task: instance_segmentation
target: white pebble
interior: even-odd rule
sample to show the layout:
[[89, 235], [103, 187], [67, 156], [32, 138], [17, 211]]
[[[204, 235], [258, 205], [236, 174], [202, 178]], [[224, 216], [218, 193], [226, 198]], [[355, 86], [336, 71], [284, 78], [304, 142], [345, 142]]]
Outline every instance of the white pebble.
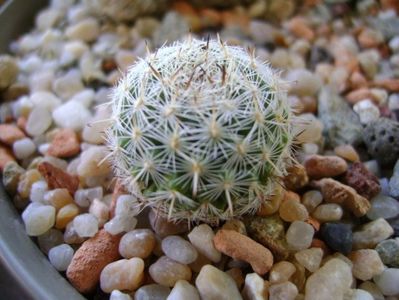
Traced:
[[386, 268], [381, 274], [374, 277], [374, 281], [380, 289], [382, 293], [386, 296], [394, 296], [399, 294], [399, 268]]
[[252, 274], [247, 274], [245, 278], [245, 284], [242, 293], [245, 299], [261, 300], [266, 298], [267, 292], [264, 279], [257, 274], [255, 273], [250, 273]]
[[50, 145], [49, 143], [45, 143], [43, 144], [42, 144], [38, 146], [38, 150], [40, 154], [44, 155], [48, 152]]
[[52, 115], [55, 122], [59, 127], [66, 128], [70, 128], [77, 131], [82, 129], [88, 121], [90, 119], [91, 115], [88, 109], [81, 103], [74, 101], [70, 101], [58, 107], [54, 110]]
[[86, 42], [90, 42], [95, 40], [98, 36], [100, 32], [100, 28], [99, 24], [97, 20], [93, 18], [89, 18], [79, 21], [79, 22], [67, 27], [65, 31], [65, 35], [70, 39], [74, 39], [81, 40]]
[[124, 216], [128, 215], [132, 216], [136, 216], [139, 214], [140, 210], [139, 211], [139, 206], [137, 206], [137, 201], [135, 197], [131, 195], [125, 194], [127, 195], [120, 195], [117, 199], [115, 210], [115, 215]]
[[95, 235], [97, 233], [98, 229], [98, 222], [96, 217], [88, 213], [87, 213], [76, 216], [73, 221], [73, 226], [77, 234], [81, 237], [91, 237]]
[[360, 101], [353, 106], [353, 109], [359, 116], [361, 123], [366, 124], [367, 124], [376, 120], [380, 117], [380, 112], [378, 108], [371, 100], [367, 99]]
[[74, 101], [78, 102], [82, 104], [87, 108], [89, 108], [91, 105], [94, 99], [95, 94], [93, 90], [91, 89], [84, 89], [73, 96], [70, 100], [70, 101]]
[[185, 280], [178, 280], [174, 286], [172, 290], [166, 300], [196, 300], [200, 300], [199, 294], [196, 288], [188, 282]]
[[54, 80], [52, 87], [54, 91], [57, 95], [63, 99], [68, 100], [77, 93], [83, 90], [84, 89], [84, 85], [83, 85], [80, 71], [76, 69], [73, 69], [69, 71], [64, 75]]
[[113, 290], [110, 296], [109, 300], [131, 300], [132, 298], [131, 299], [130, 295], [123, 293], [118, 290]]
[[215, 247], [213, 243], [213, 239], [215, 235], [212, 229], [209, 225], [205, 224], [201, 224], [201, 225], [194, 227], [192, 231], [188, 235], [189, 240], [200, 253], [209, 259], [214, 262], [219, 262], [221, 259], [221, 253]]
[[49, 111], [53, 111], [57, 106], [61, 105], [62, 102], [57, 96], [50, 92], [46, 91], [39, 91], [32, 93], [30, 96], [30, 101], [33, 103], [34, 107], [41, 107], [45, 108]]
[[49, 259], [51, 264], [59, 271], [66, 271], [72, 259], [74, 252], [73, 248], [70, 246], [66, 244], [61, 244], [61, 245], [51, 248], [48, 254]]
[[32, 202], [34, 203], [29, 204], [22, 214], [22, 218], [24, 222], [27, 234], [31, 236], [38, 236], [43, 234], [49, 230], [54, 225], [55, 219], [55, 213], [56, 211], [54, 207], [47, 205], [42, 205], [36, 202]]
[[388, 106], [390, 110], [398, 110], [399, 108], [399, 93], [395, 93], [390, 95], [388, 101]]
[[303, 143], [313, 143], [319, 141], [322, 135], [323, 123], [319, 120], [311, 113], [307, 113], [305, 114], [301, 114], [298, 118], [298, 124], [294, 128], [294, 133], [298, 142]]
[[162, 241], [162, 246], [161, 244], [162, 249], [166, 256], [174, 260], [183, 264], [189, 264], [195, 261], [198, 257], [198, 253], [194, 246], [190, 243], [179, 236], [172, 236], [165, 237]]
[[44, 196], [46, 193], [48, 189], [47, 183], [44, 181], [37, 181], [31, 186], [30, 195], [30, 200], [33, 202], [43, 202], [44, 200]]
[[305, 69], [295, 69], [288, 72], [286, 79], [291, 83], [289, 92], [300, 96], [312, 96], [316, 94], [321, 87], [322, 83], [318, 76]]
[[15, 155], [18, 159], [24, 159], [29, 157], [35, 152], [36, 148], [36, 147], [33, 141], [29, 138], [22, 138], [24, 139], [17, 140], [13, 145], [13, 151]]
[[91, 177], [96, 176], [96, 177], [108, 175], [111, 171], [111, 168], [108, 160], [104, 160], [109, 150], [104, 146], [92, 146], [86, 150], [81, 153], [81, 159], [79, 164], [77, 167], [77, 175], [84, 177]]
[[50, 112], [46, 109], [41, 107], [35, 107], [30, 113], [27, 121], [26, 128], [27, 133], [32, 136], [37, 136], [43, 134], [50, 126], [52, 122], [51, 116]]
[[396, 36], [392, 38], [389, 42], [389, 48], [394, 52], [399, 52], [399, 36]]
[[113, 218], [104, 225], [104, 229], [111, 234], [114, 235], [124, 232], [128, 232], [133, 230], [137, 224], [137, 219], [132, 216], [116, 216]]
[[96, 187], [94, 188], [84, 189], [80, 189], [75, 192], [74, 197], [75, 202], [81, 207], [89, 207], [91, 203], [92, 203], [94, 199], [102, 199], [103, 195], [103, 188], [101, 187]]

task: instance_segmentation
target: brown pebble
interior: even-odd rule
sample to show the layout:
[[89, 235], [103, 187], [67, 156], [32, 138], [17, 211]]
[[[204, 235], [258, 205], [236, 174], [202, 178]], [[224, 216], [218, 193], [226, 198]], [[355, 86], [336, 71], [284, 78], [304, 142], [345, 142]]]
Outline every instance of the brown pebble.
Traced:
[[372, 48], [377, 47], [381, 44], [382, 40], [375, 37], [370, 29], [366, 28], [362, 30], [358, 36], [358, 41], [361, 47], [364, 48]]
[[186, 221], [181, 221], [177, 223], [171, 222], [173, 221], [169, 221], [164, 217], [159, 214], [154, 210], [151, 210], [149, 214], [149, 220], [152, 228], [157, 234], [159, 236], [162, 238], [166, 236], [171, 235], [180, 234], [188, 231], [189, 227]]
[[328, 255], [330, 252], [329, 248], [327, 246], [324, 242], [325, 241], [319, 240], [321, 239], [314, 238], [312, 241], [310, 248], [320, 248], [324, 251], [323, 252], [324, 255]]
[[314, 31], [308, 26], [305, 18], [299, 17], [294, 17], [287, 23], [287, 27], [289, 31], [295, 35], [297, 37], [305, 39], [309, 41], [311, 41], [314, 39], [315, 35]]
[[13, 143], [18, 140], [26, 137], [26, 136], [23, 131], [16, 126], [15, 125], [7, 124], [0, 124], [0, 141], [7, 145], [12, 146]]
[[368, 199], [370, 199], [377, 195], [381, 190], [378, 178], [372, 173], [360, 162], [354, 162], [348, 169], [343, 179], [344, 183], [345, 183], [353, 188], [362, 196]]
[[216, 10], [208, 8], [204, 8], [199, 10], [199, 14], [201, 21], [202, 25], [206, 27], [216, 27], [221, 25], [222, 19], [220, 13]]
[[22, 130], [25, 132], [26, 132], [27, 118], [23, 116], [20, 116], [17, 120], [17, 126]]
[[309, 216], [307, 220], [305, 222], [309, 224], [314, 228], [316, 232], [320, 230], [320, 222], [314, 218], [310, 216]]
[[95, 289], [96, 286], [99, 281], [101, 272], [105, 266], [119, 258], [118, 246], [121, 236], [113, 236], [104, 230], [100, 230], [95, 236], [84, 242], [74, 255], [72, 260], [67, 270], [66, 275], [71, 284], [81, 293], [87, 293]]
[[234, 280], [239, 290], [241, 290], [242, 287], [245, 281], [243, 274], [241, 269], [239, 268], [234, 267], [226, 271], [225, 272], [231, 276]]
[[340, 145], [334, 148], [334, 150], [335, 154], [349, 161], [353, 162], [360, 161], [360, 158], [358, 154], [351, 144], [346, 144], [344, 145]]
[[76, 133], [72, 129], [67, 128], [61, 129], [56, 132], [50, 145], [48, 151], [48, 155], [62, 158], [66, 158], [71, 157], [77, 155], [80, 151], [80, 144]]
[[11, 161], [15, 161], [15, 159], [11, 151], [7, 148], [0, 145], [0, 171], [3, 171], [3, 169], [7, 163]]
[[311, 185], [321, 190], [323, 197], [324, 201], [328, 203], [335, 203], [343, 205], [347, 209], [353, 213], [356, 217], [360, 217], [366, 214], [370, 208], [370, 204], [368, 200], [357, 193], [356, 190], [349, 186], [343, 184], [333, 179], [329, 178], [325, 178], [318, 181], [313, 181]]
[[1, 94], [3, 101], [7, 101], [16, 100], [21, 96], [29, 94], [29, 88], [27, 85], [20, 83], [15, 83], [10, 86], [4, 91]]
[[348, 166], [345, 160], [337, 156], [331, 156], [311, 155], [305, 159], [304, 165], [308, 176], [312, 178], [334, 177], [343, 174], [347, 170]]
[[213, 240], [216, 249], [229, 256], [235, 259], [242, 260], [248, 262], [252, 267], [254, 271], [260, 275], [264, 275], [269, 271], [273, 264], [273, 256], [271, 252], [266, 248], [260, 244], [256, 242], [250, 238], [237, 232], [229, 230], [219, 230], [216, 234]]
[[351, 75], [349, 79], [350, 84], [352, 88], [353, 89], [366, 88], [368, 87], [368, 83], [367, 80], [363, 74], [359, 71], [354, 71]]
[[283, 178], [283, 182], [285, 187], [290, 190], [295, 191], [300, 189], [304, 187], [308, 184], [309, 180], [309, 179], [306, 172], [305, 167], [299, 164], [297, 164], [291, 166], [287, 168], [287, 171], [288, 175]]
[[77, 176], [70, 175], [70, 174], [58, 168], [47, 162], [41, 162], [37, 168], [42, 175], [45, 179], [47, 183], [50, 190], [58, 188], [64, 188], [68, 189], [69, 193], [73, 196], [79, 186], [79, 180]]
[[373, 85], [373, 86], [385, 89], [389, 91], [390, 92], [395, 93], [399, 92], [399, 79], [395, 79], [389, 78], [391, 79], [382, 79], [374, 82]]
[[345, 95], [346, 100], [351, 104], [355, 104], [360, 101], [362, 100], [369, 99], [375, 102], [376, 102], [375, 96], [374, 95], [370, 89], [366, 88], [360, 88], [355, 90], [354, 90]]
[[399, 2], [396, 0], [381, 0], [379, 1], [381, 6], [383, 10], [391, 9], [395, 10], [397, 15], [399, 15]]

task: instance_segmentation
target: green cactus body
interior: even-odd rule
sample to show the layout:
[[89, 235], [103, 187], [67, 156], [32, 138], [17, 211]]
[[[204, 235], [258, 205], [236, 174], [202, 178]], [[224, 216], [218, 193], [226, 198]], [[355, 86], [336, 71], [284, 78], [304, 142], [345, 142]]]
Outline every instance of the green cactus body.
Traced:
[[112, 100], [113, 112], [113, 124], [106, 133], [115, 172], [129, 192], [136, 196], [140, 204], [155, 207], [162, 214], [173, 220], [185, 219], [213, 223], [236, 216], [255, 212], [266, 198], [271, 195], [280, 177], [284, 175], [287, 165], [292, 162], [293, 116], [280, 80], [267, 65], [260, 62], [250, 53], [238, 47], [227, 46], [220, 41], [203, 41], [189, 39], [184, 42], [161, 48], [133, 65], [114, 91]]

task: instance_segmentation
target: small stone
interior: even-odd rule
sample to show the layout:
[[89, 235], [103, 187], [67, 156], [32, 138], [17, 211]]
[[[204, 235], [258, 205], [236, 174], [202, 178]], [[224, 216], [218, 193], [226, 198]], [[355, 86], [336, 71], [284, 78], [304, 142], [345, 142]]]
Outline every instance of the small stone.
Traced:
[[161, 237], [165, 237], [169, 235], [173, 235], [187, 232], [188, 228], [189, 228], [187, 223], [181, 221], [176, 223], [168, 221], [167, 218], [165, 218], [159, 215], [153, 210], [151, 210], [149, 214], [149, 220], [152, 228], [156, 233], [157, 235]]
[[53, 228], [43, 234], [38, 236], [37, 239], [38, 244], [41, 251], [47, 255], [50, 250], [51, 249], [55, 247], [64, 243], [63, 235], [61, 231]]
[[66, 158], [74, 156], [80, 152], [80, 144], [77, 136], [75, 132], [71, 129], [65, 128], [67, 129], [60, 129], [55, 135], [50, 145], [47, 154], [53, 156], [62, 158]]
[[353, 107], [353, 109], [359, 116], [360, 120], [362, 124], [367, 124], [371, 122], [376, 121], [380, 116], [380, 111], [378, 107], [370, 100], [369, 99], [365, 99], [356, 103]]
[[279, 209], [279, 214], [282, 220], [288, 222], [301, 221], [305, 221], [309, 216], [308, 212], [305, 206], [299, 202], [293, 199], [289, 199], [282, 202], [282, 203]]
[[371, 207], [367, 214], [367, 217], [371, 220], [375, 220], [379, 218], [388, 219], [394, 218], [398, 216], [399, 216], [399, 202], [395, 199], [388, 196], [386, 196], [382, 194], [378, 194], [378, 195], [371, 199]]
[[151, 299], [152, 300], [163, 300], [167, 299], [167, 298], [170, 293], [170, 288], [162, 285], [156, 284], [149, 284], [147, 285], [142, 286], [135, 292], [134, 296], [134, 300], [147, 300]]
[[73, 221], [71, 221], [66, 225], [65, 229], [63, 239], [64, 237], [64, 242], [68, 244], [75, 244], [79, 245], [85, 242], [86, 238], [79, 237], [75, 230], [73, 226]]
[[395, 163], [399, 156], [399, 139], [396, 138], [399, 132], [399, 123], [393, 120], [385, 118], [379, 118], [379, 119], [366, 125], [364, 130], [363, 139], [367, 147], [369, 154], [379, 161], [383, 165], [389, 165]]
[[166, 256], [162, 256], [154, 263], [149, 267], [149, 273], [151, 277], [156, 283], [167, 286], [173, 287], [178, 280], [183, 280], [190, 281], [192, 274], [190, 268], [187, 266], [179, 263], [171, 259]]
[[321, 80], [316, 75], [305, 69], [293, 69], [287, 75], [285, 79], [293, 83], [289, 92], [296, 95], [301, 96], [313, 96], [318, 92], [321, 87]]
[[346, 291], [351, 286], [352, 282], [352, 274], [350, 266], [345, 262], [340, 259], [334, 258], [327, 262], [318, 270], [311, 275], [308, 279], [306, 283], [305, 294], [305, 300], [322, 299], [343, 299], [343, 295]]
[[311, 244], [314, 233], [314, 228], [310, 225], [302, 221], [294, 221], [289, 227], [286, 233], [286, 240], [289, 247], [293, 250], [297, 250], [297, 251], [305, 249], [307, 249]]
[[45, 201], [44, 196], [48, 189], [47, 184], [45, 181], [41, 180], [38, 181], [32, 184], [29, 197], [32, 202], [38, 202], [46, 204]]
[[300, 189], [306, 186], [307, 185], [309, 180], [307, 175], [304, 166], [303, 166], [299, 164], [295, 164], [295, 165], [288, 167], [287, 170], [288, 175], [283, 178], [284, 186], [289, 190], [295, 191]]
[[332, 250], [337, 251], [341, 253], [346, 254], [350, 252], [352, 248], [353, 235], [349, 225], [341, 223], [325, 223], [321, 228], [320, 233], [323, 240]]
[[269, 278], [270, 284], [276, 284], [285, 282], [290, 280], [291, 276], [296, 272], [296, 269], [295, 265], [290, 262], [286, 261], [281, 261], [273, 265], [272, 269], [270, 271]]
[[345, 300], [374, 300], [373, 296], [371, 294], [364, 290], [360, 289], [349, 289], [349, 290], [345, 292], [344, 297]]
[[56, 216], [56, 220], [55, 227], [58, 229], [64, 229], [67, 225], [70, 222], [77, 216], [78, 216], [80, 211], [79, 210], [78, 206], [73, 203], [70, 203], [60, 208]]
[[36, 148], [36, 146], [33, 141], [29, 138], [24, 138], [14, 142], [13, 147], [13, 151], [16, 158], [20, 159], [24, 159], [30, 157], [35, 152]]
[[30, 195], [31, 188], [34, 183], [42, 179], [42, 178], [41, 174], [35, 169], [31, 169], [33, 170], [28, 170], [24, 173], [21, 175], [20, 180], [18, 184], [17, 190], [19, 195], [23, 198], [28, 198]]
[[271, 252], [266, 248], [260, 244], [249, 238], [237, 232], [228, 230], [219, 230], [213, 239], [213, 241], [216, 249], [221, 252], [235, 259], [244, 261], [250, 263], [254, 271], [261, 275], [263, 275], [270, 270], [273, 264], [273, 256]]
[[266, 247], [272, 252], [274, 257], [278, 260], [283, 260], [288, 258], [289, 254], [288, 247], [287, 243], [285, 239], [285, 233], [284, 222], [280, 219], [278, 215], [275, 215], [267, 217], [252, 217], [244, 219], [249, 236]]
[[385, 300], [385, 299], [381, 292], [376, 284], [370, 281], [365, 281], [359, 285], [359, 288], [368, 292], [373, 298], [371, 299], [378, 300]]
[[350, 165], [343, 179], [345, 183], [353, 188], [362, 196], [368, 199], [370, 199], [378, 194], [381, 190], [378, 178], [365, 167], [365, 165], [360, 162], [355, 162]]
[[65, 188], [69, 191], [72, 196], [78, 188], [79, 184], [79, 179], [76, 177], [69, 174], [47, 162], [43, 162], [38, 165], [38, 169], [40, 173], [45, 178], [48, 185], [49, 189], [61, 188]]
[[261, 300], [266, 299], [268, 295], [268, 290], [264, 279], [257, 274], [255, 273], [250, 273], [246, 275], [245, 280], [245, 284], [242, 293], [244, 299]]
[[104, 229], [108, 232], [114, 235], [116, 235], [124, 232], [128, 232], [134, 230], [137, 224], [137, 219], [134, 217], [129, 215], [125, 216], [117, 215], [110, 220], [106, 223], [104, 225]]
[[[92, 291], [95, 287], [100, 279], [101, 271], [109, 264], [119, 258], [118, 247], [120, 237], [111, 235], [101, 229], [95, 236], [84, 242], [80, 248], [76, 251], [71, 263], [68, 268], [66, 275], [71, 284], [80, 292], [85, 293]], [[141, 259], [135, 258], [131, 265], [122, 262], [122, 267], [126, 265], [130, 272], [135, 272], [139, 276], [138, 268], [134, 268], [130, 269], [129, 266], [133, 265], [139, 267], [142, 265], [142, 269], [144, 269], [144, 264]], [[135, 284], [133, 281], [128, 284]], [[110, 279], [115, 278], [113, 275]]]
[[38, 236], [43, 234], [50, 229], [54, 225], [55, 221], [55, 211], [54, 207], [47, 205], [42, 205], [38, 203], [31, 203], [24, 211], [22, 214], [22, 218], [24, 222], [26, 231], [29, 236]]
[[100, 229], [109, 219], [109, 214], [110, 216], [109, 208], [106, 203], [103, 202], [97, 199], [94, 199], [89, 208], [89, 213], [96, 217], [98, 221]]
[[107, 154], [107, 150], [105, 146], [93, 146], [88, 149], [82, 152], [80, 157], [81, 157], [80, 163], [77, 167], [77, 171], [78, 175], [82, 177], [99, 176], [104, 176], [109, 174], [111, 170], [110, 164], [108, 160], [104, 161], [104, 159]]
[[347, 163], [341, 158], [337, 156], [327, 156], [313, 155], [305, 159], [304, 165], [306, 169], [308, 176], [316, 179], [326, 177], [332, 177], [340, 175], [346, 171], [348, 167]]
[[155, 247], [156, 241], [154, 233], [148, 229], [136, 229], [123, 235], [120, 242], [119, 247], [119, 252], [123, 258], [128, 258], [137, 257], [142, 258], [146, 258], [150, 256]]
[[[76, 131], [82, 130], [91, 117], [90, 111], [81, 103], [74, 101], [68, 101], [55, 109], [52, 114], [53, 119], [58, 126], [62, 128], [68, 128], [72, 129]], [[28, 127], [29, 125], [29, 118], [28, 120]]]
[[374, 281], [380, 289], [382, 293], [386, 296], [394, 296], [398, 294], [399, 294], [399, 284], [398, 286], [399, 278], [399, 269], [397, 268], [386, 268], [381, 274], [373, 278]]
[[75, 229], [77, 234], [81, 237], [92, 237], [97, 233], [98, 229], [98, 221], [93, 215], [86, 213], [76, 216], [73, 221], [73, 225]]
[[394, 233], [393, 229], [387, 221], [381, 218], [367, 223], [360, 228], [360, 230], [354, 232], [353, 237], [353, 245], [354, 249], [372, 248], [376, 246], [380, 242], [390, 237]]
[[338, 221], [342, 218], [343, 214], [343, 211], [341, 207], [337, 204], [332, 203], [330, 204], [325, 204], [318, 206], [314, 212], [313, 211], [312, 216], [320, 222], [322, 223], [327, 222]]
[[322, 89], [318, 98], [318, 115], [324, 125], [324, 134], [327, 138], [328, 143], [333, 147], [344, 144], [358, 145], [362, 140], [362, 135], [363, 129], [358, 116], [351, 108], [338, 94], [327, 87]]
[[399, 241], [393, 239], [389, 239], [381, 242], [377, 245], [375, 249], [378, 253], [381, 259], [384, 264], [390, 267], [397, 268], [399, 268]]
[[132, 300], [131, 296], [127, 294], [121, 292], [117, 290], [113, 290], [110, 295], [110, 296], [109, 300]]
[[115, 290], [122, 290], [133, 291], [137, 289], [142, 281], [144, 273], [144, 261], [140, 258], [133, 258], [129, 259], [122, 259], [111, 263], [104, 267], [105, 268], [101, 271], [100, 280], [100, 285], [103, 292], [109, 293]]
[[26, 125], [26, 132], [31, 136], [37, 136], [43, 134], [50, 126], [52, 122], [51, 114], [50, 113], [46, 108], [40, 107], [36, 107], [30, 112]]
[[0, 124], [0, 141], [10, 146], [15, 142], [21, 139], [25, 138], [25, 135], [17, 126], [9, 124]]
[[313, 273], [319, 269], [321, 261], [323, 257], [323, 250], [320, 248], [309, 248], [311, 249], [306, 249], [295, 253], [295, 257], [298, 262], [309, 271]]
[[310, 190], [303, 194], [301, 202], [306, 207], [307, 211], [311, 213], [315, 210], [318, 205], [322, 203], [323, 199], [323, 197], [321, 193], [319, 191], [315, 190]]
[[185, 280], [180, 280], [178, 281], [177, 281], [172, 290], [166, 299], [167, 300], [183, 300], [187, 299], [194, 300], [200, 300], [200, 297], [198, 291], [195, 287]]
[[97, 20], [93, 18], [88, 18], [78, 22], [73, 25], [70, 26], [65, 29], [65, 35], [70, 39], [74, 39], [81, 40], [86, 42], [90, 42], [95, 40], [98, 36], [100, 32], [100, 28], [99, 24]]
[[309, 27], [307, 23], [307, 19], [300, 17], [294, 17], [289, 20], [286, 25], [288, 30], [292, 33], [298, 38], [301, 38], [306, 40], [311, 41], [314, 39], [315, 35], [314, 31]]
[[227, 230], [233, 230], [241, 234], [246, 235], [247, 235], [247, 233], [245, 225], [243, 222], [237, 219], [233, 219], [226, 221], [226, 222], [222, 227], [222, 229]]
[[242, 299], [242, 298], [234, 280], [230, 276], [224, 272], [211, 265], [206, 265], [202, 267], [202, 268], [196, 279], [195, 283], [198, 290], [202, 299], [216, 299], [225, 300], [238, 299]]
[[77, 204], [82, 207], [89, 207], [91, 204], [95, 199], [102, 199], [103, 197], [103, 188], [101, 187], [93, 187], [95, 188], [84, 189], [80, 189], [76, 191], [74, 195], [74, 199], [76, 203]]
[[[238, 267], [232, 267], [232, 268], [225, 271], [225, 273], [232, 277], [234, 281], [235, 281], [238, 288], [240, 290], [244, 283], [245, 279], [244, 279], [242, 270]], [[200, 269], [198, 272], [199, 273]]]
[[376, 250], [368, 249], [357, 250], [352, 252], [347, 256], [352, 261], [353, 265], [352, 270], [354, 277], [363, 281], [370, 280], [375, 276], [380, 274], [384, 270], [384, 266]]
[[287, 300], [295, 300], [298, 294], [298, 290], [296, 286], [292, 283], [288, 281], [287, 282], [271, 285], [269, 288], [269, 299], [272, 300], [278, 300], [282, 299]]
[[129, 66], [133, 65], [137, 58], [134, 51], [130, 51], [123, 49], [118, 50], [115, 55], [115, 60], [117, 64], [119, 69], [123, 72], [126, 72]]
[[267, 200], [262, 203], [258, 210], [256, 214], [259, 216], [269, 216], [277, 212], [280, 206], [284, 196], [284, 190], [282, 186], [281, 185], [277, 185], [271, 196], [268, 197]]
[[194, 246], [190, 243], [179, 236], [168, 236], [162, 240], [162, 249], [166, 256], [180, 263], [185, 264], [189, 264], [195, 261], [198, 257], [198, 253]]
[[190, 241], [198, 251], [200, 253], [208, 258], [215, 263], [221, 261], [221, 253], [215, 248], [214, 241], [215, 234], [210, 226], [206, 224], [201, 224], [201, 225], [194, 227], [192, 231], [187, 235]]
[[49, 254], [48, 254], [50, 262], [54, 267], [56, 270], [61, 271], [66, 271], [73, 257], [74, 251], [72, 247], [66, 244], [61, 244], [63, 245], [60, 245], [50, 249]]
[[6, 89], [8, 87], [15, 82], [18, 76], [19, 70], [17, 62], [14, 58], [8, 55], [1, 55], [0, 58], [0, 90]]
[[21, 176], [25, 171], [22, 167], [18, 165], [18, 163], [14, 161], [10, 161], [4, 166], [2, 176], [2, 182], [7, 192], [11, 194], [12, 195], [14, 195], [17, 191], [18, 184]]
[[358, 194], [354, 189], [339, 182], [333, 179], [329, 178], [325, 178], [318, 181], [312, 182], [313, 186], [319, 188], [323, 195], [324, 200], [329, 203], [334, 203], [339, 204], [353, 213], [357, 217], [363, 216], [367, 213], [370, 208], [370, 204], [368, 200]]
[[52, 93], [47, 91], [38, 91], [31, 94], [29, 100], [33, 103], [34, 107], [41, 107], [46, 109], [51, 112], [62, 103], [61, 99], [60, 99]]

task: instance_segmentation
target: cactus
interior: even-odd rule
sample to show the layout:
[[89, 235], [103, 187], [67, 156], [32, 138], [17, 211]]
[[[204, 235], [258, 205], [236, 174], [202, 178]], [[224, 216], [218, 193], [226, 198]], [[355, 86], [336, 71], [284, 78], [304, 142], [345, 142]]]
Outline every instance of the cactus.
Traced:
[[165, 46], [135, 63], [114, 90], [111, 103], [113, 111], [112, 124], [107, 132], [107, 141], [114, 170], [124, 186], [137, 198], [140, 204], [156, 208], [160, 214], [172, 220], [184, 219], [212, 223], [249, 213], [255, 212], [266, 198], [271, 195], [288, 165], [293, 161], [292, 154], [294, 116], [288, 104], [284, 85], [268, 65], [258, 61], [251, 52], [238, 47], [229, 46], [218, 40], [201, 41], [190, 38], [183, 42], [177, 42], [171, 46]]
[[130, 21], [134, 20], [139, 17], [149, 15], [156, 15], [162, 13], [166, 8], [170, 0], [84, 0], [85, 5], [89, 8], [89, 10], [101, 16], [104, 15], [108, 17], [117, 22]]

